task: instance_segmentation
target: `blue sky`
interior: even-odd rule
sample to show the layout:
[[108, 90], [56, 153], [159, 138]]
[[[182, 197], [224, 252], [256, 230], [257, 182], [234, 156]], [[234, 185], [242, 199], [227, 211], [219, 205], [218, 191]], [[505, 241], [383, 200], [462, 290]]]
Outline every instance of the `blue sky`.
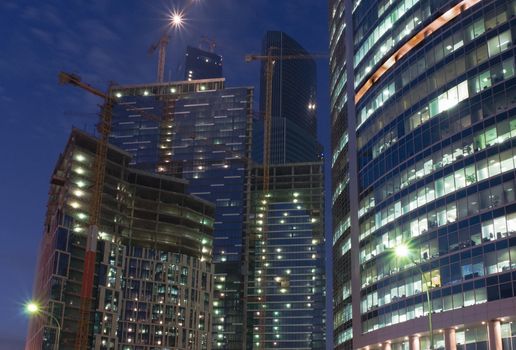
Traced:
[[[49, 178], [58, 156], [63, 149], [72, 125], [92, 131], [100, 101], [84, 92], [69, 86], [58, 86], [57, 75], [60, 70], [76, 73], [90, 84], [105, 89], [111, 80], [120, 84], [151, 82], [155, 80], [157, 56], [148, 56], [147, 50], [159, 37], [166, 25], [166, 10], [175, 7], [179, 8], [185, 3], [156, 0], [0, 0], [0, 30], [3, 34], [0, 41], [0, 156], [2, 160], [0, 175], [0, 238], [0, 271], [1, 281], [0, 316], [0, 349], [22, 349], [27, 325], [26, 317], [20, 312], [22, 303], [30, 298], [37, 254], [46, 207]], [[261, 38], [266, 30], [282, 30], [297, 40], [310, 52], [328, 52], [327, 17], [327, 2], [323, 0], [197, 0], [197, 4], [190, 9], [186, 26], [182, 32], [174, 34], [168, 50], [166, 74], [174, 79], [180, 78], [178, 71], [187, 44], [197, 46], [201, 36], [211, 37], [217, 44], [216, 51], [224, 56], [224, 69], [228, 86], [255, 86], [258, 98], [259, 67], [257, 63], [244, 64], [244, 54], [260, 52]], [[318, 99], [319, 135], [327, 150], [329, 145], [328, 90], [327, 61], [318, 60]]]

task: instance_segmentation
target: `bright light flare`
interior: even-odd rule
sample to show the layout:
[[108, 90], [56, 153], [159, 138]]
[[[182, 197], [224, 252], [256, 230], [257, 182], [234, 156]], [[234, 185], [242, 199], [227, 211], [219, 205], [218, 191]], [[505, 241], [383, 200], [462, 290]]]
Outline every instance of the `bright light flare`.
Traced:
[[30, 314], [35, 314], [39, 312], [40, 311], [40, 307], [37, 303], [33, 302], [29, 302], [25, 307], [26, 311]]
[[409, 255], [409, 250], [407, 246], [403, 244], [398, 246], [395, 249], [395, 254], [396, 256], [401, 258], [408, 257]]
[[184, 21], [185, 21], [183, 12], [181, 11], [173, 11], [170, 16], [170, 24], [175, 28], [182, 28], [184, 25]]

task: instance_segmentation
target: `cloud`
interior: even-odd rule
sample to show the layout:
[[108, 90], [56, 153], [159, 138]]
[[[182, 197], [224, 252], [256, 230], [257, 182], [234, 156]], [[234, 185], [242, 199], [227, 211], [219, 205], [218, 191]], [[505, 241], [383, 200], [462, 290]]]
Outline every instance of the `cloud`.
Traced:
[[79, 40], [80, 36], [74, 32], [69, 30], [63, 30], [56, 34], [56, 42], [57, 40], [56, 46], [62, 54], [72, 55], [78, 55], [82, 53], [82, 49], [83, 45], [81, 45], [81, 40]]
[[35, 37], [46, 44], [50, 45], [54, 45], [54, 39], [52, 34], [44, 30], [38, 28], [32, 27], [29, 30]]
[[65, 26], [65, 22], [61, 17], [59, 11], [52, 5], [41, 2], [38, 6], [28, 6], [22, 9], [21, 18], [27, 21], [33, 22], [44, 23], [51, 26], [61, 28]]
[[88, 40], [98, 42], [116, 41], [121, 39], [118, 34], [117, 34], [111, 29], [100, 21], [95, 19], [88, 19], [80, 22], [78, 26], [82, 33]]
[[6, 89], [2, 86], [0, 86], [0, 101], [2, 102], [9, 103], [14, 101], [14, 99], [6, 94]]

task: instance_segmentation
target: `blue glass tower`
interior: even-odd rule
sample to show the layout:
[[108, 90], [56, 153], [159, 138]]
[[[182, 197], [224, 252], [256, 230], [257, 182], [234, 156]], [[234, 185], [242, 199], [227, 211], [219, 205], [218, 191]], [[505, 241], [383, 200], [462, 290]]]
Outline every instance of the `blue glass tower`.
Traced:
[[[190, 193], [216, 204], [213, 245], [215, 268], [214, 328], [213, 342], [214, 348], [241, 349], [244, 320], [244, 293], [245, 249], [244, 228], [247, 206], [249, 160], [251, 151], [252, 113], [253, 90], [249, 88], [224, 88], [224, 79], [212, 79], [168, 84], [114, 87], [112, 92], [119, 102], [115, 110], [113, 122], [112, 142], [134, 155], [137, 166], [160, 173], [181, 177], [189, 181]], [[161, 118], [160, 122], [149, 120], [157, 116]]]
[[[297, 59], [293, 60], [278, 60], [274, 65], [272, 95], [272, 114], [270, 156], [271, 164], [278, 164], [314, 161], [319, 160], [322, 149], [316, 138], [316, 67], [314, 59]], [[270, 53], [279, 56], [300, 54], [305, 55], [309, 54], [299, 43], [285, 33], [276, 31], [268, 31], [265, 36], [262, 45], [262, 55]], [[253, 149], [254, 158], [259, 161], [262, 157], [263, 132], [257, 132]], [[260, 111], [265, 111], [265, 62], [261, 68], [260, 99]]]
[[249, 217], [251, 242], [249, 255], [251, 266], [248, 282], [248, 326], [247, 349], [325, 349], [325, 281], [324, 263], [325, 251], [324, 226], [323, 165], [322, 161], [312, 163], [294, 163], [270, 166], [269, 193], [263, 194], [263, 167], [254, 167], [252, 171], [251, 209]]
[[[315, 62], [297, 42], [282, 32], [268, 32], [263, 41], [262, 54], [275, 56], [300, 55], [303, 59], [277, 59], [274, 64], [272, 79], [272, 113], [270, 155], [270, 168], [268, 181], [261, 166], [255, 166], [252, 171], [251, 204], [249, 218], [249, 263], [247, 323], [248, 329], [246, 349], [324, 349], [326, 342], [325, 334], [324, 209], [324, 180], [321, 146], [316, 139], [316, 75]], [[253, 158], [259, 163], [263, 163], [263, 120], [258, 116], [253, 129]], [[262, 64], [261, 101], [262, 116], [265, 108], [265, 68]]]

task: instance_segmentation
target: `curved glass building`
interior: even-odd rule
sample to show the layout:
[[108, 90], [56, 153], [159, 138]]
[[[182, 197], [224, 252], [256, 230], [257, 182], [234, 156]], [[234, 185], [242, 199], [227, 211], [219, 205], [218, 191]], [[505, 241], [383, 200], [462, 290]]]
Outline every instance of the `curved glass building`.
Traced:
[[516, 349], [516, 272], [516, 81], [515, 72], [516, 0], [329, 0], [332, 128], [332, 183], [334, 290], [334, 341], [336, 349]]

